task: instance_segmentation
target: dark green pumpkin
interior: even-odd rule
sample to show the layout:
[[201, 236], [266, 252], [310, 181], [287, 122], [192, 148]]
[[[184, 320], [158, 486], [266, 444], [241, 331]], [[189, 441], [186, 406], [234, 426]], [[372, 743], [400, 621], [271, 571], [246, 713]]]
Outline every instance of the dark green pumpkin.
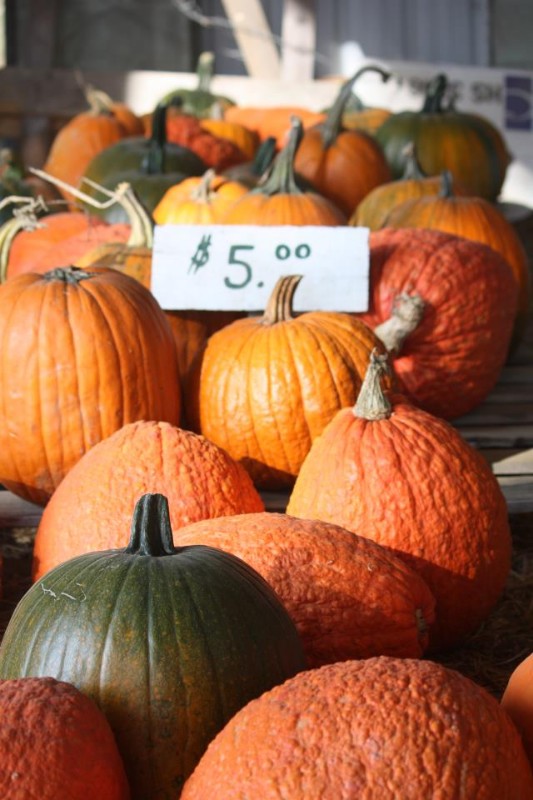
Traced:
[[235, 556], [204, 546], [174, 548], [166, 498], [161, 495], [143, 495], [135, 508], [130, 544], [126, 549], [81, 555], [51, 570], [24, 595], [10, 620], [0, 650], [0, 677], [51, 676], [71, 683], [96, 701], [110, 722], [125, 763], [133, 798], [148, 800], [179, 796], [181, 788], [212, 738], [244, 704], [305, 668], [301, 645], [293, 623], [274, 592], [258, 574]]
[[499, 194], [511, 159], [504, 140], [498, 129], [488, 120], [481, 116], [456, 110], [453, 103], [443, 104], [448, 87], [447, 77], [440, 73], [428, 85], [424, 102], [420, 110], [394, 113], [380, 126], [375, 135], [382, 147], [395, 178], [401, 178], [405, 169], [406, 155], [406, 145], [413, 143], [422, 170], [428, 176], [439, 175], [448, 169], [466, 193], [494, 201]]
[[[83, 176], [110, 190], [114, 190], [119, 183], [129, 183], [142, 201], [147, 210], [151, 213], [167, 189], [189, 177], [203, 175], [207, 167], [202, 159], [189, 149], [166, 141], [166, 106], [160, 103], [154, 111], [151, 137], [127, 137], [100, 152], [92, 159]], [[99, 214], [110, 222], [128, 222], [126, 212], [119, 204], [115, 204], [101, 211], [90, 207], [91, 212]], [[85, 181], [81, 186], [84, 192], [102, 201], [101, 193]]]

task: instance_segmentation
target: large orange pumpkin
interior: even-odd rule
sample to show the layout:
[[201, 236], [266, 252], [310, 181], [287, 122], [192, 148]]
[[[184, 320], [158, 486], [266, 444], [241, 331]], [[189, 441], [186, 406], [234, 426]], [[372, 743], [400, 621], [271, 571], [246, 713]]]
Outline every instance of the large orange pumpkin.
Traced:
[[427, 411], [448, 419], [461, 416], [481, 403], [496, 383], [507, 355], [516, 313], [518, 289], [513, 274], [504, 258], [490, 247], [441, 231], [425, 229], [387, 229], [370, 233], [370, 309], [360, 317], [373, 328], [394, 355], [394, 368], [401, 391]]
[[509, 678], [501, 699], [502, 706], [510, 716], [520, 732], [525, 749], [531, 764], [533, 765], [533, 653], [525, 657], [513, 670]]
[[164, 422], [143, 420], [126, 425], [97, 444], [79, 460], [56, 490], [44, 510], [35, 538], [33, 571], [35, 580], [61, 562], [80, 554], [93, 551], [121, 548], [127, 546], [131, 519], [137, 500], [145, 493], [163, 493], [168, 499], [171, 523], [173, 530], [201, 519], [264, 510], [264, 504], [243, 467], [236, 462], [223, 450], [203, 437]]
[[273, 489], [291, 486], [313, 441], [338, 409], [355, 401], [366, 367], [369, 354], [379, 341], [370, 329], [352, 315], [332, 312], [311, 312], [292, 316], [292, 297], [301, 276], [290, 276], [278, 280], [263, 316], [247, 317], [234, 322], [212, 335], [186, 392], [188, 416], [196, 428], [243, 463], [258, 486]]
[[87, 450], [128, 422], [153, 418], [177, 423], [180, 415], [180, 388], [173, 336], [164, 314], [150, 292], [133, 279], [114, 270], [63, 268], [41, 274], [29, 273], [12, 278], [0, 286], [0, 339], [2, 354], [0, 364], [0, 482], [16, 494], [37, 503], [44, 503], [68, 472]]
[[379, 383], [384, 369], [383, 358], [373, 354], [356, 406], [338, 412], [312, 446], [299, 472], [287, 508], [287, 513], [298, 517], [321, 519], [338, 524], [372, 539], [400, 556], [426, 580], [436, 599], [436, 621], [429, 632], [432, 650], [454, 646], [476, 629], [492, 610], [501, 594], [510, 569], [511, 541], [505, 498], [486, 460], [463, 439], [448, 423], [417, 408], [398, 395], [389, 399]]
[[49, 677], [29, 678], [0, 680], [0, 746], [2, 753], [2, 763], [0, 769], [0, 795], [6, 800], [22, 800], [37, 797], [41, 800], [86, 800], [89, 795], [105, 800], [129, 800], [130, 793], [123, 764], [109, 723], [94, 701], [69, 683]]
[[310, 667], [338, 661], [384, 654], [405, 657], [421, 657], [426, 647], [429, 628], [434, 618], [434, 599], [428, 587], [416, 572], [378, 545], [337, 526], [317, 520], [301, 520], [287, 515], [264, 512], [204, 520], [178, 529], [174, 535], [176, 545], [202, 544], [232, 553], [254, 568], [276, 592], [295, 623]]
[[246, 800], [250, 798], [266, 800], [363, 800], [474, 800], [529, 800], [533, 795], [533, 775], [516, 729], [493, 696], [459, 672], [428, 661], [382, 657], [337, 663], [301, 673], [243, 707], [213, 740], [183, 789], [181, 800]]

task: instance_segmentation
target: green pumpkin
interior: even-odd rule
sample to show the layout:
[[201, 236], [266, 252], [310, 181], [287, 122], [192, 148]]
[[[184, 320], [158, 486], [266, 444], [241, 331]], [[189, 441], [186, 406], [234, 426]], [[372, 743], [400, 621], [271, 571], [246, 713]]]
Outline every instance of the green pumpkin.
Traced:
[[[151, 137], [127, 137], [101, 151], [92, 159], [84, 173], [84, 177], [112, 191], [121, 183], [129, 183], [146, 208], [151, 214], [167, 189], [189, 177], [203, 175], [207, 168], [205, 162], [192, 151], [166, 140], [166, 104], [159, 104], [154, 112]], [[91, 205], [87, 209], [104, 217], [109, 223], [128, 222], [126, 211], [117, 203], [103, 210], [94, 209]], [[102, 201], [101, 192], [84, 180], [80, 188], [87, 194]]]
[[133, 798], [148, 800], [179, 796], [181, 787], [216, 733], [247, 702], [305, 668], [302, 648], [294, 624], [270, 586], [252, 569], [232, 555], [204, 546], [174, 548], [166, 498], [158, 494], [141, 496], [134, 513], [130, 543], [126, 549], [85, 554], [59, 565], [34, 584], [20, 601], [10, 621], [0, 649], [0, 677], [49, 676], [71, 683], [98, 703], [110, 723], [126, 767]]
[[405, 168], [407, 144], [413, 143], [422, 170], [428, 176], [440, 175], [445, 169], [451, 172], [455, 181], [462, 186], [466, 193], [492, 200], [496, 200], [501, 188], [511, 159], [504, 140], [498, 129], [488, 120], [481, 116], [456, 110], [451, 102], [445, 107], [443, 101], [448, 88], [447, 76], [439, 74], [429, 83], [422, 108], [417, 111], [405, 111], [393, 114], [378, 128], [375, 137], [381, 145], [395, 178], [401, 178]]
[[180, 88], [165, 95], [161, 102], [179, 107], [184, 114], [189, 114], [201, 118], [209, 118], [212, 114], [214, 108], [221, 111], [230, 106], [235, 105], [234, 101], [226, 97], [212, 92], [210, 88], [214, 70], [214, 53], [207, 51], [200, 54], [197, 64], [197, 86], [193, 89]]

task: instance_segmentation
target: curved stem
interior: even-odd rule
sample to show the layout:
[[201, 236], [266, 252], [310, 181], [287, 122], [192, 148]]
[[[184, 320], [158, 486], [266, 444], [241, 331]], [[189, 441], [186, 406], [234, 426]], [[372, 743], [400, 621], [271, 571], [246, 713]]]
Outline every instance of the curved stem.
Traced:
[[137, 502], [134, 510], [129, 545], [125, 548], [124, 553], [153, 557], [173, 555], [177, 552], [174, 547], [167, 499], [164, 495], [156, 494], [144, 494]]
[[300, 275], [281, 276], [276, 283], [272, 293], [270, 296], [262, 318], [262, 323], [266, 325], [273, 325], [279, 322], [287, 321], [294, 318], [292, 303], [295, 292], [303, 276]]
[[193, 201], [203, 204], [208, 204], [211, 200], [211, 185], [216, 173], [214, 169], [209, 169], [202, 176], [198, 185], [193, 190], [190, 196]]
[[424, 300], [418, 295], [410, 295], [403, 293], [396, 297], [393, 305], [392, 314], [390, 318], [376, 327], [374, 331], [390, 353], [397, 354], [401, 351], [404, 341], [418, 326], [423, 316], [425, 304]]
[[389, 373], [388, 358], [386, 354], [379, 355], [376, 349], [371, 352], [369, 363], [353, 412], [356, 417], [369, 421], [375, 421], [389, 418], [392, 413], [392, 407], [381, 386], [381, 377]]
[[103, 91], [95, 88], [91, 85], [87, 85], [84, 90], [86, 99], [89, 106], [89, 113], [96, 116], [104, 114], [111, 115], [112, 111], [113, 101], [109, 95]]
[[252, 162], [250, 170], [252, 174], [260, 177], [266, 173], [272, 163], [276, 153], [276, 141], [275, 137], [269, 136], [262, 142], [257, 150]]
[[294, 174], [294, 159], [303, 135], [303, 126], [301, 120], [294, 115], [291, 119], [291, 128], [287, 143], [274, 160], [272, 164], [270, 173], [264, 182], [251, 192], [265, 194], [270, 196], [277, 194], [302, 194], [302, 190], [297, 185]]
[[384, 82], [390, 78], [391, 74], [377, 65], [366, 65], [359, 69], [354, 76], [343, 84], [321, 127], [321, 133], [324, 146], [326, 148], [332, 145], [338, 136], [342, 126], [342, 118], [346, 104], [352, 92], [353, 87], [362, 74], [372, 71], [380, 74]]
[[28, 230], [39, 225], [37, 218], [21, 214], [15, 216], [3, 224], [0, 229], [0, 283], [4, 283], [7, 278], [7, 271], [10, 251], [13, 241], [18, 233], [23, 230]]
[[402, 180], [422, 180], [428, 176], [423, 172], [416, 155], [415, 143], [411, 141], [403, 148], [402, 153], [405, 157], [404, 172], [402, 176]]
[[131, 228], [129, 237], [127, 243], [127, 247], [140, 247], [153, 248], [153, 238], [154, 222], [149, 212], [133, 189], [129, 183], [118, 184], [115, 194], [117, 203], [121, 205], [125, 211]]
[[434, 77], [429, 83], [427, 87], [424, 102], [421, 111], [423, 113], [442, 113], [444, 110], [443, 105], [443, 101], [448, 85], [448, 80], [446, 75], [442, 73]]

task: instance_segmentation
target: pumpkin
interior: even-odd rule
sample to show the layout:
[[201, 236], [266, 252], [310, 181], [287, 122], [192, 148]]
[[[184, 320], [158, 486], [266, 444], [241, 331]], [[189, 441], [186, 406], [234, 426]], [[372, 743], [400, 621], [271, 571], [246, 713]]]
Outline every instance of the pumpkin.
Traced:
[[124, 547], [127, 543], [127, 531], [136, 501], [145, 493], [164, 493], [169, 500], [172, 529], [206, 518], [264, 511], [264, 504], [243, 467], [232, 459], [225, 451], [203, 437], [164, 422], [142, 420], [126, 425], [97, 444], [80, 459], [54, 493], [43, 512], [35, 537], [33, 556], [33, 575], [34, 581], [63, 561], [86, 552]]
[[167, 141], [185, 147], [198, 155], [207, 166], [221, 172], [230, 167], [245, 162], [247, 158], [246, 154], [233, 142], [227, 139], [220, 138], [204, 128], [196, 116], [176, 112], [168, 114], [166, 123]]
[[277, 489], [291, 486], [314, 439], [338, 409], [355, 401], [370, 353], [379, 341], [369, 328], [349, 314], [330, 312], [310, 312], [293, 316], [291, 301], [301, 276], [288, 276], [277, 281], [263, 316], [251, 316], [235, 321], [211, 336], [186, 392], [188, 419], [208, 438], [226, 450], [246, 467], [255, 483], [262, 488]]
[[209, 169], [201, 178], [189, 178], [168, 189], [154, 209], [153, 216], [156, 223], [161, 225], [168, 224], [198, 224], [209, 225], [219, 223], [237, 201], [247, 193], [246, 187], [242, 184], [220, 175], [216, 175], [214, 169]]
[[[84, 178], [113, 191], [119, 183], [129, 183], [151, 213], [169, 187], [190, 176], [201, 175], [205, 172], [206, 166], [202, 159], [187, 148], [168, 142], [166, 135], [166, 106], [157, 106], [154, 112], [151, 136], [130, 137], [106, 148], [94, 157], [84, 171]], [[110, 222], [127, 221], [127, 212], [116, 203], [104, 210], [98, 213]], [[99, 190], [86, 182], [81, 187], [92, 197], [98, 196]]]
[[401, 392], [430, 413], [449, 419], [468, 413], [483, 401], [496, 383], [506, 358], [516, 313], [518, 289], [512, 271], [501, 255], [488, 246], [440, 231], [425, 229], [386, 229], [370, 233], [370, 310], [359, 317], [374, 330], [394, 356], [394, 369]]
[[194, 115], [199, 118], [210, 117], [214, 105], [224, 109], [234, 106], [234, 101], [227, 97], [211, 91], [211, 83], [214, 75], [215, 57], [212, 51], [203, 51], [199, 56], [196, 69], [197, 85], [192, 88], [178, 88], [165, 95], [161, 101], [167, 105], [174, 105], [184, 113]]
[[209, 118], [201, 121], [202, 128], [218, 138], [225, 139], [230, 141], [239, 148], [247, 160], [253, 160], [260, 143], [258, 134], [241, 124], [229, 122], [223, 118]]
[[436, 620], [430, 631], [430, 645], [433, 650], [453, 648], [475, 630], [493, 609], [503, 590], [510, 568], [511, 540], [505, 499], [497, 481], [484, 457], [470, 446], [448, 423], [423, 411], [399, 396], [388, 397], [380, 383], [386, 357], [373, 354], [355, 407], [341, 409], [314, 442], [300, 470], [287, 506], [287, 513], [301, 518], [315, 518], [338, 524], [372, 539], [401, 557], [424, 578], [436, 598]]
[[382, 76], [389, 77], [381, 68], [369, 65], [362, 68], [349, 80], [345, 82], [324, 122], [305, 131], [295, 156], [294, 169], [311, 183], [317, 192], [329, 198], [349, 217], [356, 207], [367, 194], [377, 186], [391, 180], [391, 173], [381, 147], [372, 136], [360, 130], [342, 130], [342, 115], [354, 84], [362, 73], [370, 70], [379, 72]]
[[27, 591], [12, 615], [0, 647], [0, 678], [48, 675], [71, 683], [98, 704], [110, 723], [126, 768], [133, 799], [178, 796], [182, 785], [212, 738], [241, 706], [306, 667], [302, 649], [294, 624], [271, 588], [255, 571], [228, 553], [202, 546], [174, 548], [166, 498], [156, 493], [141, 496], [132, 517], [130, 542], [125, 549], [85, 554], [60, 565]]
[[271, 137], [275, 140], [278, 149], [282, 149], [286, 144], [291, 128], [291, 121], [294, 116], [300, 119], [304, 130], [324, 121], [326, 115], [322, 112], [295, 105], [285, 106], [271, 106], [259, 107], [235, 105], [225, 110], [224, 119], [229, 122], [243, 125], [257, 133], [262, 142]]
[[381, 107], [367, 106], [353, 90], [346, 104], [342, 116], [342, 128], [349, 130], [361, 130], [369, 134], [373, 135], [386, 119], [391, 115], [392, 111]]
[[376, 132], [375, 137], [382, 146], [394, 178], [401, 178], [405, 165], [405, 146], [413, 141], [423, 171], [428, 175], [437, 175], [448, 169], [467, 193], [493, 200], [497, 198], [504, 180], [511, 158], [501, 133], [491, 122], [481, 116], [456, 110], [451, 103], [444, 107], [444, 100], [448, 87], [446, 74], [439, 74], [428, 84], [424, 101], [420, 110], [404, 111], [392, 114]]
[[434, 598], [424, 581], [401, 561], [370, 540], [334, 525], [317, 520], [300, 520], [285, 514], [262, 512], [200, 521], [176, 530], [174, 541], [178, 545], [200, 544], [221, 549], [240, 558], [256, 570], [275, 591], [295, 623], [310, 667], [343, 660], [386, 654], [404, 657], [421, 657], [427, 645], [428, 629], [434, 618]]
[[0, 745], [2, 752], [2, 765], [0, 769], [0, 793], [7, 800], [35, 797], [41, 800], [85, 800], [90, 793], [102, 800], [129, 800], [130, 793], [122, 761], [112, 732], [108, 722], [96, 703], [69, 683], [49, 677], [28, 678], [0, 681]]
[[[55, 136], [44, 165], [44, 170], [53, 176], [73, 186], [77, 186], [91, 160], [103, 150], [127, 137], [143, 135], [142, 120], [122, 103], [116, 103], [103, 92], [88, 86], [85, 93], [89, 110], [76, 114]], [[67, 200], [71, 202], [71, 196], [60, 187], [60, 191]]]
[[387, 226], [395, 228], [429, 228], [444, 231], [489, 245], [503, 256], [511, 268], [519, 287], [517, 313], [512, 344], [517, 344], [522, 336], [528, 320], [531, 289], [531, 282], [528, 258], [524, 246], [513, 226], [495, 205], [480, 197], [468, 196], [457, 196], [453, 190], [451, 173], [446, 171], [440, 178], [441, 188], [439, 194], [410, 199], [391, 209], [386, 222]]
[[533, 654], [529, 654], [517, 664], [511, 673], [501, 699], [501, 705], [511, 718], [520, 733], [525, 750], [531, 764], [533, 763]]
[[296, 225], [328, 225], [332, 226], [346, 224], [346, 218], [342, 211], [329, 200], [316, 192], [303, 190], [296, 181], [294, 170], [294, 159], [303, 135], [302, 122], [297, 118], [293, 118], [290, 135], [286, 145], [273, 162], [268, 177], [255, 188], [242, 197], [229, 211], [222, 221], [227, 224]]
[[411, 800], [437, 797], [441, 800], [468, 800], [478, 797], [506, 800], [526, 800], [533, 795], [533, 776], [515, 728], [494, 697], [461, 673], [429, 661], [381, 657], [337, 663], [301, 673], [243, 707], [214, 739], [184, 787], [181, 800], [244, 800], [248, 798], [306, 800], [379, 800]]
[[273, 161], [276, 154], [276, 145], [274, 137], [269, 137], [263, 140], [259, 146], [253, 159], [237, 165], [228, 168], [221, 173], [232, 181], [237, 181], [241, 183], [247, 188], [255, 188], [263, 177], [268, 171]]
[[173, 336], [163, 312], [149, 291], [133, 279], [114, 270], [59, 268], [43, 274], [29, 273], [12, 278], [0, 286], [0, 340], [2, 347], [0, 366], [0, 482], [13, 492], [35, 503], [44, 504], [67, 473], [86, 451], [127, 423], [139, 419], [179, 420], [181, 401]]

